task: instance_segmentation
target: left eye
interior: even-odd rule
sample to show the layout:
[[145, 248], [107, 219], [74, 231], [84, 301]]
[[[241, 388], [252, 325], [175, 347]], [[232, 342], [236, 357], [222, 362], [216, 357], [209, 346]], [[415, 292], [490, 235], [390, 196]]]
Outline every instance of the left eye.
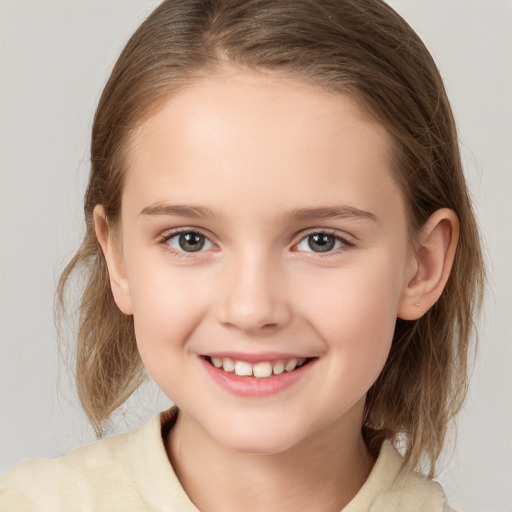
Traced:
[[297, 250], [303, 251], [321, 253], [329, 252], [340, 248], [348, 244], [346, 241], [332, 234], [320, 232], [308, 235], [297, 244]]
[[207, 250], [213, 247], [212, 242], [204, 235], [200, 233], [192, 231], [187, 232], [181, 232], [166, 238], [165, 242], [174, 249], [179, 252], [198, 252], [202, 250]]

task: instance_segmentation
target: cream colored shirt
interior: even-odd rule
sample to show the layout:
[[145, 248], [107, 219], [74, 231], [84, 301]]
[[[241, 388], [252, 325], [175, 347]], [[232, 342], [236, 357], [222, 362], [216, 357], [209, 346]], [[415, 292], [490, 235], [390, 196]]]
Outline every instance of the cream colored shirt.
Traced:
[[[132, 432], [111, 437], [80, 448], [61, 458], [53, 460], [37, 460], [25, 462], [0, 478], [0, 512], [199, 512], [182, 487], [167, 456], [162, 437], [162, 427], [170, 428], [176, 419], [176, 408], [157, 415], [147, 424]], [[444, 494], [439, 484], [412, 472], [401, 472], [401, 457], [391, 445], [385, 442], [368, 480], [342, 512], [445, 512], [449, 510], [445, 502]]]

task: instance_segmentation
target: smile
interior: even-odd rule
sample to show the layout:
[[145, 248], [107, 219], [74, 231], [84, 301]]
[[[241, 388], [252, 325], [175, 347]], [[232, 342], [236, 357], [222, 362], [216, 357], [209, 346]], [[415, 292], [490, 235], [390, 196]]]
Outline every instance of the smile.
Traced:
[[267, 378], [279, 375], [285, 372], [291, 372], [309, 362], [312, 358], [294, 358], [287, 360], [267, 361], [263, 361], [253, 364], [247, 361], [235, 360], [231, 358], [207, 357], [207, 361], [215, 367], [229, 373], [233, 372], [239, 376], [245, 376], [259, 378]]
[[233, 394], [245, 397], [261, 397], [273, 395], [287, 388], [305, 377], [318, 359], [317, 357], [281, 357], [264, 360], [253, 357], [246, 357], [254, 360], [252, 362], [245, 360], [239, 356], [226, 357], [228, 356], [200, 356], [206, 374], [223, 389]]

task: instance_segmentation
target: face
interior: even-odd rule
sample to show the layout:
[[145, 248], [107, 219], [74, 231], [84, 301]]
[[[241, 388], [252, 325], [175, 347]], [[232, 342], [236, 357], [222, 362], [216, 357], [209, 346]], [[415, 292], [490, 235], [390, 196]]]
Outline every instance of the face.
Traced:
[[390, 141], [383, 127], [365, 118], [350, 97], [331, 94], [296, 80], [236, 71], [197, 82], [175, 94], [156, 115], [145, 121], [130, 140], [127, 175], [122, 200], [121, 249], [118, 284], [113, 286], [116, 299], [124, 313], [133, 314], [138, 347], [145, 367], [162, 390], [180, 407], [184, 418], [210, 439], [230, 449], [256, 453], [279, 453], [332, 429], [360, 431], [365, 394], [380, 373], [388, 355], [398, 310], [413, 268], [407, 233], [404, 199], [390, 169]]

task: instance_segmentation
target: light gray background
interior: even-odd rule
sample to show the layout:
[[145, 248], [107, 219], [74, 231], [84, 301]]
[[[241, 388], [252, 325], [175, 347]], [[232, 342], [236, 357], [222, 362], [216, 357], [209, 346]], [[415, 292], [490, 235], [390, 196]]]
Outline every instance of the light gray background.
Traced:
[[[58, 456], [93, 438], [77, 402], [66, 366], [59, 363], [52, 313], [53, 294], [57, 276], [82, 236], [82, 199], [88, 171], [88, 139], [94, 108], [105, 80], [124, 42], [157, 1], [153, 0], [0, 0], [0, 474], [26, 458]], [[454, 452], [447, 451], [440, 479], [454, 507], [463, 512], [512, 512], [512, 297], [512, 167], [512, 4], [510, 0], [390, 0], [391, 4], [412, 24], [435, 56], [446, 82], [459, 127], [466, 170], [481, 226], [489, 262], [490, 289], [487, 295], [485, 320], [480, 325], [481, 342], [468, 402], [460, 418], [458, 443]], [[149, 385], [130, 402], [126, 415], [117, 422], [120, 431], [135, 426], [169, 403]]]

